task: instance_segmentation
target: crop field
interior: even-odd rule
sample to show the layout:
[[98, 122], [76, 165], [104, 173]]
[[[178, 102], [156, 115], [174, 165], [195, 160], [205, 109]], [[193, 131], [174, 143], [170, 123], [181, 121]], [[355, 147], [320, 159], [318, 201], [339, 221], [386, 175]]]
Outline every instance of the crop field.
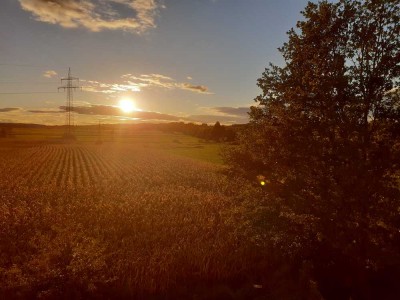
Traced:
[[[210, 152], [213, 146], [198, 147], [189, 137], [161, 135], [150, 138], [142, 138], [142, 142], [107, 142], [97, 146], [91, 142], [59, 143], [42, 142], [26, 143], [3, 143], [0, 149], [0, 294], [12, 298], [19, 296], [30, 298], [86, 297], [116, 295], [120, 298], [142, 297], [159, 294], [174, 297], [187, 293], [188, 289], [215, 283], [219, 286], [225, 282], [242, 279], [253, 270], [257, 262], [256, 248], [252, 246], [248, 228], [239, 226], [239, 214], [232, 195], [240, 183], [230, 182], [223, 174], [223, 166], [213, 158], [209, 161], [204, 161], [202, 151]], [[154, 142], [159, 138], [167, 139], [162, 148]], [[176, 154], [172, 147], [177, 147]]]
[[[204, 172], [212, 172], [217, 169], [210, 164], [187, 160], [155, 150], [137, 150], [125, 145], [117, 146], [68, 145], [45, 145], [15, 150], [3, 153], [1, 160], [2, 169], [1, 182], [9, 187], [18, 186], [34, 187], [38, 188], [47, 187], [61, 188], [68, 186], [76, 188], [93, 186], [99, 188], [122, 183], [132, 186], [145, 186], [149, 189], [166, 185], [177, 184], [184, 179], [195, 185], [200, 182]], [[211, 182], [217, 183], [216, 178], [212, 178]], [[10, 173], [15, 175], [10, 177]]]

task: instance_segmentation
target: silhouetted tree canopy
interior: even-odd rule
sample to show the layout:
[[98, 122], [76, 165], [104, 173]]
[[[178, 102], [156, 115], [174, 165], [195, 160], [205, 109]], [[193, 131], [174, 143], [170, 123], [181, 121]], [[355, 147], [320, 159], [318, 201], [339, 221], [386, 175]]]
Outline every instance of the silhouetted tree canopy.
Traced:
[[258, 106], [251, 107], [249, 127], [240, 135], [239, 146], [230, 150], [227, 156], [232, 172], [263, 183], [264, 204], [275, 218], [274, 224], [264, 222], [271, 241], [287, 253], [310, 259], [321, 269], [333, 276], [335, 266], [348, 267], [348, 276], [353, 276], [350, 285], [360, 279], [361, 274], [371, 270], [378, 271], [389, 264], [399, 266], [400, 219], [399, 214], [400, 112], [399, 90], [400, 62], [400, 0], [368, 0], [362, 1], [342, 0], [337, 3], [322, 1], [317, 4], [309, 3], [303, 12], [304, 20], [298, 22], [296, 28], [288, 32], [288, 41], [279, 49], [286, 62], [282, 67], [270, 64], [257, 83], [263, 93], [254, 99]]

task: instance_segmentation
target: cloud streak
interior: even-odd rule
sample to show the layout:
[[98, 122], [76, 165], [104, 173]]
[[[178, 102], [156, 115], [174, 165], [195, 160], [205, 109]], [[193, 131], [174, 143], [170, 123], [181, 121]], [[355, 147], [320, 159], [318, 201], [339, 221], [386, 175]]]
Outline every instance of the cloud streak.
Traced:
[[[78, 114], [89, 115], [115, 116], [126, 117], [149, 121], [153, 120], [166, 121], [178, 121], [183, 119], [176, 116], [161, 113], [157, 112], [143, 111], [136, 111], [129, 113], [123, 113], [120, 108], [116, 106], [102, 105], [92, 105], [88, 106], [79, 106], [73, 107], [72, 111]], [[60, 106], [60, 110], [66, 111], [66, 106]], [[58, 111], [53, 111], [54, 113], [58, 113]]]
[[28, 112], [32, 113], [47, 114], [61, 113], [65, 113], [65, 110], [57, 110], [59, 111], [53, 110], [28, 110]]
[[[248, 122], [248, 118], [247, 114], [243, 115], [242, 113], [234, 115], [235, 114], [205, 115], [194, 115], [186, 117], [181, 117], [173, 115], [149, 111], [136, 111], [129, 113], [123, 113], [118, 106], [102, 105], [92, 105], [88, 106], [77, 106], [73, 108], [73, 111], [78, 114], [97, 116], [103, 116], [126, 117], [143, 121], [165, 121], [169, 122], [176, 121], [214, 123], [217, 121], [227, 124], [243, 124]], [[223, 107], [211, 108], [211, 110], [238, 111], [244, 111], [244, 108]], [[60, 106], [60, 110], [66, 111], [66, 106]], [[59, 113], [59, 111], [53, 111], [53, 113]], [[49, 110], [44, 112], [49, 113]]]
[[[85, 28], [96, 33], [103, 30], [122, 30], [134, 32], [140, 34], [156, 26], [155, 20], [159, 9], [163, 7], [158, 0], [19, 0], [22, 9], [31, 13], [37, 21], [53, 24], [57, 24], [65, 28]], [[131, 15], [123, 18], [122, 14], [127, 12]]]
[[17, 111], [21, 109], [19, 108], [0, 108], [0, 112], [6, 112]]
[[125, 92], [129, 91], [134, 92], [139, 92], [143, 89], [150, 88], [162, 88], [172, 90], [184, 90], [197, 93], [204, 94], [212, 94], [207, 86], [201, 85], [196, 85], [189, 83], [180, 82], [176, 82], [173, 78], [160, 74], [144, 74], [139, 76], [135, 76], [131, 74], [126, 74], [121, 76], [122, 82], [120, 83], [103, 83], [96, 81], [87, 80], [83, 80], [85, 83], [84, 90], [91, 92], [95, 92], [109, 94], [120, 92]]
[[43, 73], [43, 77], [50, 78], [52, 78], [58, 75], [57, 72], [56, 72], [53, 70], [48, 70]]
[[[242, 114], [246, 108], [224, 107], [213, 107], [203, 108], [203, 110], [209, 113], [187, 116], [179, 116], [151, 111], [136, 111], [129, 113], [124, 113], [118, 106], [89, 104], [82, 104], [74, 107], [73, 110], [77, 124], [83, 125], [88, 124], [96, 124], [100, 118], [105, 122], [114, 123], [118, 123], [126, 121], [131, 122], [195, 122], [212, 124], [218, 121], [224, 124], [241, 124], [248, 123], [248, 116]], [[32, 110], [24, 110], [20, 108], [0, 108], [0, 122], [6, 122], [31, 123], [53, 125], [60, 125], [64, 124], [64, 115], [67, 110], [65, 106], [61, 106], [58, 108], [44, 108]]]

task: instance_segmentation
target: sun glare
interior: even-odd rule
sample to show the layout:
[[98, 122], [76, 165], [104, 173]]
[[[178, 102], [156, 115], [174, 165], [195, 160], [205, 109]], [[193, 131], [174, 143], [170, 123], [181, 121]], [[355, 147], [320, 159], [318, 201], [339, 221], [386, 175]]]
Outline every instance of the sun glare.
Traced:
[[131, 99], [121, 99], [119, 102], [119, 107], [123, 112], [128, 113], [132, 112], [136, 110], [137, 110], [134, 103]]

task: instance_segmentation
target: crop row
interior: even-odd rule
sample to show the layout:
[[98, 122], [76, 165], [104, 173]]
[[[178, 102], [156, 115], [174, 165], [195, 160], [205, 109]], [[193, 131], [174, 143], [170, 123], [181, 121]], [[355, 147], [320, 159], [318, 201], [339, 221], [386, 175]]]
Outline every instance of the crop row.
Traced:
[[[201, 187], [213, 185], [218, 188], [218, 178], [215, 167], [209, 164], [178, 157], [155, 150], [148, 151], [133, 149], [126, 146], [113, 147], [109, 146], [98, 147], [87, 145], [48, 145], [27, 149], [23, 149], [16, 153], [10, 153], [0, 158], [0, 166], [2, 170], [0, 177], [0, 185], [4, 187], [28, 187], [43, 188], [50, 187], [55, 188], [92, 186], [98, 188], [107, 188], [117, 182], [124, 182], [130, 186], [146, 186], [150, 188], [156, 188], [160, 185], [168, 185], [175, 184], [180, 185], [185, 182], [194, 187]], [[204, 176], [205, 171], [208, 175]]]

